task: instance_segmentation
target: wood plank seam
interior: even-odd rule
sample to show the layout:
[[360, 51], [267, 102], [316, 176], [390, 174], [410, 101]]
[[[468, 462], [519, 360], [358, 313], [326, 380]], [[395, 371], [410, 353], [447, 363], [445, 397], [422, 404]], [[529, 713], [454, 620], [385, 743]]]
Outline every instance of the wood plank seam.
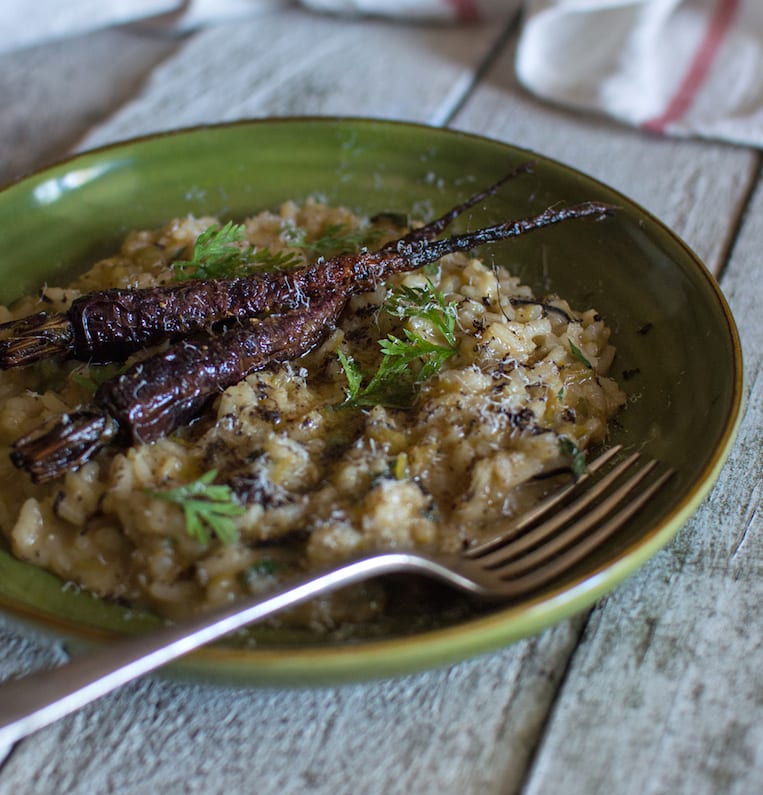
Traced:
[[452, 106], [444, 109], [440, 118], [434, 118], [432, 122], [434, 126], [449, 126], [455, 117], [468, 101], [474, 91], [476, 86], [480, 84], [488, 72], [493, 66], [512, 38], [517, 35], [522, 16], [521, 11], [517, 11], [515, 15], [509, 19], [494, 42], [493, 46], [486, 52], [481, 62], [477, 66], [465, 90]]
[[763, 155], [756, 153], [756, 169], [751, 169], [746, 182], [744, 192], [740, 197], [739, 203], [734, 220], [730, 224], [725, 241], [719, 252], [720, 267], [716, 276], [716, 280], [720, 283], [723, 278], [734, 253], [734, 249], [738, 241], [753, 200], [757, 188], [763, 179]]

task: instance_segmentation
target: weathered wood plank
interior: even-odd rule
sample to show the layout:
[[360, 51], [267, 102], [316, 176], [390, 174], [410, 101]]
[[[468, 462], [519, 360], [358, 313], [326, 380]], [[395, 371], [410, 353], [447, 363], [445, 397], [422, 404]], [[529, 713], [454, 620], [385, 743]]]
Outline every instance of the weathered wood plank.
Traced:
[[182, 4], [180, 0], [112, 0], [108, 4], [97, 0], [79, 0], [75, 2], [61, 3], [57, 0], [37, 0], [34, 15], [30, 15], [29, 8], [22, 3], [4, 3], [0, 9], [0, 28], [2, 32], [0, 39], [0, 51], [8, 51], [36, 45], [42, 42], [61, 39], [89, 32], [177, 11]]
[[759, 185], [722, 284], [740, 327], [746, 361], [748, 406], [737, 444], [713, 492], [672, 544], [595, 612], [577, 652], [527, 788], [528, 795], [545, 792], [563, 774], [569, 795], [607, 793], [660, 793], [677, 791], [711, 795], [723, 792], [759, 794], [763, 775], [763, 631], [760, 620], [763, 585], [763, 323], [759, 260], [763, 236], [763, 184]]
[[577, 114], [539, 102], [521, 89], [517, 82], [513, 67], [514, 51], [509, 47], [501, 55], [469, 100], [452, 121], [452, 126], [496, 138], [549, 156], [581, 170], [617, 189], [641, 204], [675, 230], [698, 254], [715, 274], [722, 266], [736, 227], [734, 222], [744, 206], [757, 174], [758, 156], [751, 150], [708, 142], [662, 139], [589, 114]]
[[[0, 682], [12, 673], [21, 674], [59, 664], [67, 658], [59, 640], [28, 631], [20, 633], [17, 627], [0, 614]], [[4, 760], [11, 749], [0, 745], [0, 772]]]
[[113, 29], [16, 52], [0, 54], [0, 96], [2, 100], [0, 119], [0, 184], [9, 181], [64, 155], [85, 132], [133, 95], [154, 66], [174, 49], [177, 43], [169, 39], [136, 34], [129, 29]]
[[438, 124], [447, 117], [467, 93], [479, 68], [496, 43], [501, 28], [497, 24], [459, 28], [424, 25], [404, 26], [380, 20], [350, 20], [314, 15], [299, 9], [291, 9], [234, 25], [220, 25], [200, 32], [171, 59], [156, 69], [144, 92], [83, 140], [82, 146], [90, 147], [119, 138], [185, 126], [267, 116], [314, 115], [365, 115]]
[[[532, 640], [487, 657], [441, 670], [391, 681], [326, 689], [238, 691], [155, 680], [133, 684], [17, 745], [0, 773], [0, 795], [28, 792], [31, 779], [35, 791], [89, 795], [94, 792], [127, 792], [138, 795], [202, 792], [212, 794], [256, 792], [260, 795], [307, 792], [323, 795], [385, 795], [396, 792], [466, 795], [499, 795], [518, 770], [524, 770], [558, 683], [558, 675], [577, 640], [579, 624], [569, 621]], [[493, 742], [495, 737], [508, 738], [505, 744]]]

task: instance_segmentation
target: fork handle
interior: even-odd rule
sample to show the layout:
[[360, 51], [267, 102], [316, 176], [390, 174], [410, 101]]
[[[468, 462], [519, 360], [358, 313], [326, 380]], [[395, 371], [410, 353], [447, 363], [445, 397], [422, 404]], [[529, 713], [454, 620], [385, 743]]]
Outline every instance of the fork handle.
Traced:
[[387, 573], [406, 571], [422, 573], [452, 580], [452, 576], [443, 567], [419, 555], [402, 552], [389, 552], [374, 555], [345, 564], [316, 576], [307, 577], [268, 596], [241, 601], [221, 610], [151, 632], [119, 640], [54, 668], [36, 672], [0, 685], [0, 750], [123, 685], [223, 636], [286, 609], [347, 585]]

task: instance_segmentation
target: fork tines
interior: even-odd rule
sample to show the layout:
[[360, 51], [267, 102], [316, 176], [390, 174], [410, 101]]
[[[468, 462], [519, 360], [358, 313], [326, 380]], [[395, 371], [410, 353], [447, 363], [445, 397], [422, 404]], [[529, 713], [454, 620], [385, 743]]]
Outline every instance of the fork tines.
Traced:
[[668, 469], [656, 477], [650, 477], [659, 464], [654, 460], [643, 461], [640, 452], [632, 453], [602, 473], [622, 449], [619, 445], [609, 449], [589, 464], [585, 473], [550, 495], [516, 521], [497, 538], [468, 550], [465, 555], [485, 568], [494, 570], [505, 583], [519, 586], [524, 591], [540, 586], [572, 567], [608, 538], [645, 505], [673, 474], [673, 469]]

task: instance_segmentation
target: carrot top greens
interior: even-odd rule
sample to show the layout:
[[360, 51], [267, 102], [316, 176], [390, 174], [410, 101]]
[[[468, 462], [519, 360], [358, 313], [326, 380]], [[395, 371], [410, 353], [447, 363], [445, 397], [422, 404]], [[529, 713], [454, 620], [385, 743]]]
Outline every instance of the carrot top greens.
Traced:
[[181, 507], [184, 513], [187, 533], [201, 543], [207, 545], [214, 534], [224, 544], [234, 543], [239, 537], [233, 518], [245, 514], [245, 508], [236, 501], [229, 486], [213, 483], [218, 471], [214, 469], [209, 471], [194, 481], [165, 491], [149, 492], [153, 498], [173, 503]]
[[[338, 356], [348, 382], [346, 399], [340, 406], [347, 407], [370, 407], [376, 405], [395, 407], [407, 407], [413, 402], [418, 384], [438, 371], [446, 360], [457, 354], [455, 331], [456, 319], [456, 302], [446, 302], [443, 293], [436, 291], [429, 280], [425, 287], [402, 287], [392, 291], [383, 308], [388, 313], [399, 318], [421, 318], [429, 322], [442, 338], [443, 342], [433, 342], [408, 329], [403, 329], [404, 339], [391, 334], [379, 341], [382, 358], [376, 373], [368, 380], [353, 359], [339, 350]], [[418, 364], [418, 369], [411, 373], [410, 364]]]
[[229, 221], [222, 227], [212, 225], [200, 234], [194, 244], [191, 260], [178, 260], [172, 264], [176, 280], [215, 278], [229, 278], [246, 275], [254, 267], [266, 270], [291, 268], [301, 263], [298, 254], [291, 252], [275, 252], [266, 247], [256, 249], [252, 246], [242, 246], [246, 238], [244, 226]]
[[354, 228], [346, 224], [339, 223], [327, 226], [319, 237], [308, 240], [306, 231], [298, 227], [290, 227], [283, 233], [288, 245], [311, 253], [317, 257], [322, 257], [326, 258], [343, 253], [353, 252], [362, 247], [370, 245], [378, 240], [381, 234], [379, 230], [367, 227]]

